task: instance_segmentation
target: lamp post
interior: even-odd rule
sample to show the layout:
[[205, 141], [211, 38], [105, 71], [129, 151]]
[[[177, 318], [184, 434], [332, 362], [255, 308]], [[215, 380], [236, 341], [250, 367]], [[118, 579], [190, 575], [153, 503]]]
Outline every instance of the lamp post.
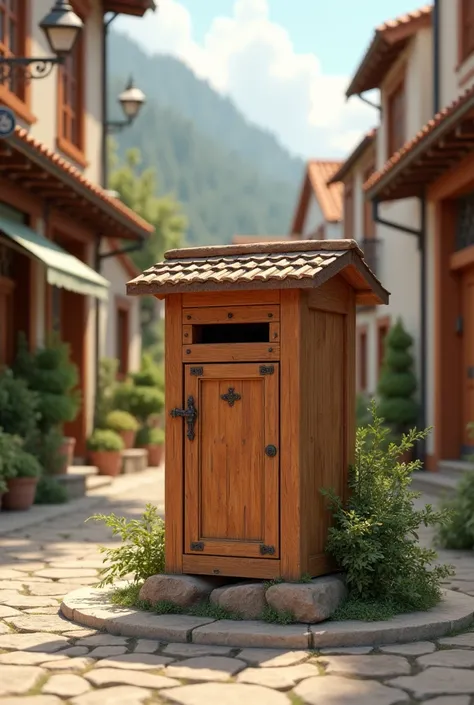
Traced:
[[45, 58], [39, 57], [0, 57], [0, 81], [3, 82], [11, 78], [16, 69], [22, 69], [25, 77], [29, 79], [40, 79], [48, 76], [55, 65], [62, 64], [73, 49], [76, 42], [83, 28], [83, 23], [79, 16], [74, 12], [69, 0], [57, 0], [51, 10], [43, 19], [39, 25], [46, 37], [54, 56]]
[[134, 84], [133, 78], [130, 79], [125, 89], [119, 94], [118, 99], [126, 119], [121, 121], [107, 121], [105, 126], [107, 134], [116, 133], [131, 125], [137, 117], [146, 101], [146, 95], [138, 88]]

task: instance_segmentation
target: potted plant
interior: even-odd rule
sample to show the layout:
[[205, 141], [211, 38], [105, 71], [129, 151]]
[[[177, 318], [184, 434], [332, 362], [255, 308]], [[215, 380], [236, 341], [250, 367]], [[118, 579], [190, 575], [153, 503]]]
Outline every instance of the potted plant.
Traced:
[[136, 419], [127, 411], [115, 410], [106, 415], [105, 427], [115, 432], [120, 435], [124, 443], [124, 448], [127, 449], [133, 448], [135, 440], [136, 433], [138, 429], [139, 425]]
[[88, 439], [87, 444], [91, 463], [98, 468], [100, 475], [116, 476], [120, 474], [121, 468], [121, 452], [124, 448], [124, 444], [122, 439], [116, 432], [109, 429], [96, 429]]
[[137, 447], [147, 448], [148, 454], [148, 466], [157, 467], [162, 463], [165, 436], [163, 430], [152, 426], [144, 425], [139, 430], [136, 437], [136, 443]]
[[[413, 357], [410, 351], [413, 344], [413, 339], [405, 330], [402, 322], [399, 318], [396, 323], [390, 330], [385, 340], [385, 352], [382, 370], [378, 386], [379, 404], [379, 413], [391, 430], [396, 441], [400, 440], [402, 434], [407, 433], [417, 420], [418, 414], [418, 404], [414, 397], [417, 386], [416, 379], [413, 369]], [[402, 462], [408, 462], [412, 459], [410, 451], [401, 456]]]
[[[28, 384], [29, 388], [37, 393], [38, 398], [39, 426], [42, 436], [47, 436], [52, 431], [63, 433], [63, 423], [74, 421], [80, 408], [81, 398], [78, 388], [79, 378], [78, 367], [70, 360], [70, 349], [68, 344], [62, 342], [57, 338], [53, 338], [48, 345], [31, 353], [28, 349], [25, 338], [21, 336], [19, 344], [19, 350], [14, 366], [16, 374], [24, 378]], [[62, 436], [62, 441], [57, 450], [57, 455], [63, 459], [58, 465], [57, 472], [66, 474], [68, 466], [72, 464], [76, 439]]]
[[20, 438], [4, 433], [0, 445], [2, 453], [6, 452], [6, 456], [3, 461], [7, 470], [6, 491], [2, 498], [2, 505], [4, 510], [28, 510], [33, 504], [41, 469], [39, 462], [32, 454], [26, 451]]
[[0, 507], [1, 509], [3, 496], [8, 489], [7, 480], [15, 475], [12, 465], [13, 454], [21, 442], [19, 437], [5, 433], [1, 427], [0, 429]]

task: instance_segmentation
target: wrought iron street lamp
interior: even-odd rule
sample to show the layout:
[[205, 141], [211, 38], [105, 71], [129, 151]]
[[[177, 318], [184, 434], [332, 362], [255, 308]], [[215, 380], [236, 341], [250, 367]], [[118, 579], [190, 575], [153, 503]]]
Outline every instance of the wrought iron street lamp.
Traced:
[[138, 115], [146, 101], [146, 96], [141, 90], [134, 85], [133, 78], [130, 78], [125, 90], [119, 94], [118, 99], [126, 119], [121, 121], [108, 121], [106, 124], [106, 129], [108, 133], [119, 132], [123, 129], [131, 125]]
[[83, 23], [79, 16], [74, 12], [69, 0], [57, 0], [51, 10], [43, 19], [39, 25], [46, 37], [50, 48], [55, 56], [43, 58], [33, 57], [0, 57], [0, 81], [3, 82], [11, 78], [16, 69], [21, 69], [25, 78], [32, 79], [38, 79], [48, 77], [55, 65], [63, 64], [67, 56], [72, 50], [83, 28]]

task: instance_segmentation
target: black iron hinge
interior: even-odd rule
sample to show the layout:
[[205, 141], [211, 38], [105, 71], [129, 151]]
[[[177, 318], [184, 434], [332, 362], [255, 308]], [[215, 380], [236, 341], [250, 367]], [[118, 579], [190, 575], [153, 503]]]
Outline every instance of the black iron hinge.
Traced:
[[270, 545], [262, 545], [264, 544], [260, 545], [260, 551], [261, 555], [274, 555], [275, 553], [275, 547]]
[[190, 546], [192, 552], [193, 551], [203, 551], [204, 549], [204, 542], [192, 542]]
[[259, 371], [260, 375], [270, 375], [274, 374], [274, 367], [273, 365], [265, 366], [267, 365], [264, 365], [260, 366]]

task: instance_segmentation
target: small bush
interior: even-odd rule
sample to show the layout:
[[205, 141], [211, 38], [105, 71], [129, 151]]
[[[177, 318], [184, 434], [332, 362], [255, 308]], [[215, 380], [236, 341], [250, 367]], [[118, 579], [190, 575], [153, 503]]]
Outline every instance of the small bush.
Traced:
[[122, 544], [115, 548], [99, 547], [100, 552], [105, 554], [104, 563], [108, 563], [101, 572], [101, 579], [100, 586], [112, 584], [121, 578], [131, 575], [134, 583], [138, 583], [153, 575], [164, 572], [165, 551], [165, 538], [164, 521], [159, 517], [156, 506], [147, 503], [142, 519], [136, 520], [128, 520], [123, 517], [119, 517], [114, 514], [106, 515], [93, 515], [89, 520], [101, 521], [112, 530], [112, 535], [121, 537]]
[[118, 433], [126, 431], [136, 431], [139, 425], [136, 419], [129, 413], [125, 411], [116, 410], [111, 412], [106, 416], [105, 423], [106, 428], [114, 431]]
[[114, 399], [117, 382], [118, 359], [104, 358], [99, 361], [98, 385], [95, 414], [97, 427], [106, 427], [106, 416], [114, 410]]
[[163, 367], [156, 364], [150, 355], [145, 353], [142, 358], [141, 367], [139, 371], [131, 375], [133, 381], [136, 386], [145, 386], [157, 388], [162, 391], [164, 391], [164, 376]]
[[87, 449], [92, 452], [97, 451], [121, 451], [124, 447], [124, 443], [121, 437], [116, 432], [109, 429], [96, 429], [87, 440]]
[[415, 510], [413, 500], [421, 495], [409, 489], [412, 471], [421, 467], [419, 460], [406, 464], [400, 462], [400, 455], [411, 448], [414, 443], [427, 436], [428, 431], [419, 432], [414, 430], [403, 436], [399, 443], [385, 443], [389, 430], [384, 426], [374, 402], [371, 407], [372, 421], [368, 427], [357, 429], [356, 459], [349, 478], [350, 497], [347, 504], [331, 491], [322, 491], [329, 498], [334, 517], [334, 526], [330, 529], [327, 548], [346, 575], [350, 601], [392, 603], [397, 612], [428, 609], [437, 604], [441, 596], [441, 581], [453, 573], [450, 567], [433, 565], [437, 552], [419, 546], [417, 531], [421, 525], [430, 526], [447, 521], [447, 512], [435, 513], [430, 505], [421, 510]]
[[53, 478], [42, 476], [39, 480], [36, 490], [36, 493], [34, 503], [38, 505], [56, 505], [66, 503], [68, 500], [68, 494], [66, 489]]
[[143, 423], [153, 414], [157, 414], [161, 413], [164, 407], [164, 394], [159, 388], [147, 386], [137, 386], [131, 381], [127, 381], [117, 385], [115, 396], [115, 404], [116, 408], [126, 411]]
[[22, 448], [19, 448], [14, 456], [13, 465], [14, 477], [24, 478], [29, 477], [39, 477], [41, 474], [41, 465], [35, 456], [29, 453]]
[[25, 380], [15, 376], [10, 369], [6, 369], [0, 376], [0, 426], [6, 433], [20, 436], [27, 444], [35, 440], [39, 417], [39, 402], [38, 395], [29, 389]]
[[143, 447], [147, 445], [163, 445], [165, 440], [165, 435], [163, 430], [159, 428], [151, 427], [145, 425], [140, 428], [136, 436], [136, 443], [137, 447]]

